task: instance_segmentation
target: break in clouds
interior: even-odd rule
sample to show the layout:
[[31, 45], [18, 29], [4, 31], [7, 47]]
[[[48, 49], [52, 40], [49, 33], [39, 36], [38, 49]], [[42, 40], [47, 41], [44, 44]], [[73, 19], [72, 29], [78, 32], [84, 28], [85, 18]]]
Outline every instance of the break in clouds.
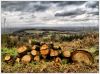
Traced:
[[38, 26], [36, 27], [40, 26], [57, 27], [62, 26], [66, 27], [64, 26], [84, 26], [82, 25], [89, 26], [98, 26], [99, 12], [99, 2], [97, 1], [2, 1], [1, 4], [2, 18], [1, 16], [2, 20], [2, 26], [3, 28], [4, 19], [6, 19], [6, 27], [31, 27]]

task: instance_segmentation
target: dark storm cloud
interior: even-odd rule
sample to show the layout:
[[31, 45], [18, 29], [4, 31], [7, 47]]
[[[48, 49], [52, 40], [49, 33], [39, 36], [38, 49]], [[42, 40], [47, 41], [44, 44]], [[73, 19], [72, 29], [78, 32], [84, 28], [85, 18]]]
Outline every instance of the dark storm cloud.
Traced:
[[61, 6], [72, 5], [80, 5], [85, 3], [87, 1], [44, 1], [41, 3], [48, 3], [57, 4], [57, 6]]
[[99, 6], [99, 1], [95, 1], [92, 3], [88, 3], [87, 2], [86, 7], [91, 8], [98, 8]]
[[87, 14], [99, 15], [99, 12], [91, 12]]
[[[3, 1], [1, 4], [1, 6], [2, 10], [7, 11], [16, 11], [29, 12], [42, 11], [44, 11], [50, 7], [46, 4], [45, 5], [41, 4], [41, 1], [39, 5], [39, 3], [39, 2], [32, 1], [26, 2], [28, 1], [19, 1], [21, 2], [17, 1], [12, 1], [14, 2], [7, 1]], [[38, 4], [36, 4], [37, 2]]]
[[48, 7], [47, 6], [39, 5], [34, 5], [35, 10], [38, 11], [43, 11], [47, 9]]
[[67, 1], [63, 2], [65, 1], [60, 2], [59, 0], [58, 5], [58, 6], [62, 6], [71, 5], [80, 5], [85, 3], [85, 1]]
[[86, 12], [79, 9], [77, 9], [75, 10], [69, 11], [60, 13], [56, 13], [55, 16], [75, 16], [80, 15], [85, 13]]

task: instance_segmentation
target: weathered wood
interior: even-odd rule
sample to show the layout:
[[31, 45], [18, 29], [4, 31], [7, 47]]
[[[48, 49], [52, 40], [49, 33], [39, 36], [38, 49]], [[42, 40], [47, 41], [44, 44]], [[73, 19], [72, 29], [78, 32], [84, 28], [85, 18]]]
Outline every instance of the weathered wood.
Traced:
[[40, 46], [36, 45], [33, 45], [32, 48], [32, 50], [35, 50], [39, 51], [40, 50]]
[[41, 46], [40, 50], [47, 49], [49, 48], [47, 44], [45, 44]]
[[66, 50], [62, 52], [63, 56], [66, 57], [70, 57], [71, 56], [71, 52], [67, 50]]
[[40, 61], [40, 57], [39, 56], [35, 56], [34, 59], [34, 61]]
[[18, 64], [20, 62], [20, 58], [16, 58], [15, 62], [16, 61]]
[[4, 59], [5, 61], [9, 61], [11, 58], [11, 56], [10, 55], [6, 55]]
[[27, 49], [27, 47], [26, 46], [22, 46], [18, 48], [17, 51], [18, 53], [22, 53], [26, 51]]
[[91, 64], [95, 61], [94, 60], [92, 56], [91, 53], [88, 52], [84, 50], [75, 50], [75, 51], [71, 53], [71, 57], [73, 62], [83, 62], [87, 64]]
[[24, 63], [29, 63], [30, 62], [32, 58], [31, 59], [31, 55], [26, 55], [22, 57], [21, 61]]
[[58, 56], [59, 54], [57, 50], [50, 49], [50, 56]]
[[42, 49], [44, 50], [40, 50], [41, 55], [48, 55], [49, 54], [49, 50], [47, 49]]
[[55, 60], [56, 63], [61, 63], [61, 58], [60, 57], [56, 57]]
[[31, 54], [34, 56], [38, 54], [38, 51], [34, 50], [33, 51], [32, 49]]
[[33, 45], [32, 48], [32, 50], [35, 50], [37, 46], [38, 45]]

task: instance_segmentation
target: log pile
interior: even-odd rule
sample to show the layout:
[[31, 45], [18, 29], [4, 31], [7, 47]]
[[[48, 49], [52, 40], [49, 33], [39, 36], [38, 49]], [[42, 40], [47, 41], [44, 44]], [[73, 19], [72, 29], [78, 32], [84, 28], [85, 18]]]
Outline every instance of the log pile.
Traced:
[[[66, 50], [60, 48], [62, 47], [58, 47], [58, 48], [53, 46], [53, 44], [45, 44], [47, 43], [43, 44], [43, 43], [39, 45], [34, 44], [36, 45], [32, 45], [30, 51], [28, 47], [24, 45], [17, 48], [16, 51], [18, 52], [18, 56], [16, 56], [15, 62], [20, 63], [20, 62], [25, 63], [25, 64], [30, 62], [33, 61], [50, 60], [48, 61], [51, 61], [52, 60], [58, 63], [59, 61], [61, 64], [62, 59], [66, 59], [66, 60], [70, 58], [72, 61], [73, 62], [80, 62], [78, 63], [83, 62], [85, 62], [83, 63], [89, 64], [93, 63], [93, 58], [91, 54], [91, 53], [88, 52], [83, 50], [75, 50], [72, 52], [71, 52], [66, 49]], [[6, 55], [4, 59], [5, 61], [9, 61], [11, 58], [11, 56], [10, 55]]]

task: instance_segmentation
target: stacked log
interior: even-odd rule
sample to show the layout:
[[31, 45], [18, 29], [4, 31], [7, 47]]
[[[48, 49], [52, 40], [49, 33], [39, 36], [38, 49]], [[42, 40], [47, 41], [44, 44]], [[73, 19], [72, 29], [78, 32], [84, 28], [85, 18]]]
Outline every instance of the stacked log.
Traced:
[[[18, 56], [16, 57], [15, 62], [18, 62], [18, 64], [21, 60], [21, 62], [26, 64], [27, 63], [31, 62], [32, 60], [35, 61], [41, 61], [41, 58], [43, 60], [47, 60], [47, 59], [51, 60], [52, 58], [55, 62], [59, 63], [57, 62], [61, 62], [62, 59], [70, 59], [74, 62], [80, 62], [78, 63], [83, 62], [85, 62], [83, 63], [89, 64], [93, 63], [93, 58], [91, 54], [91, 53], [88, 52], [83, 50], [75, 50], [72, 52], [71, 52], [66, 49], [61, 49], [61, 47], [54, 47], [52, 43], [52, 45], [42, 43], [44, 44], [40, 45], [40, 46], [35, 44], [30, 47], [30, 49], [32, 50], [28, 51], [29, 48], [26, 46], [25, 45], [18, 47], [16, 51], [18, 52]], [[10, 55], [6, 55], [4, 59], [5, 61], [9, 61], [11, 58], [11, 56]], [[62, 56], [63, 54], [63, 58]]]
[[9, 61], [11, 58], [11, 56], [10, 55], [6, 55], [4, 59], [5, 61]]
[[28, 64], [31, 60], [32, 59], [30, 55], [26, 55], [22, 57], [21, 61], [26, 64], [27, 62]]
[[43, 44], [40, 49], [40, 53], [45, 60], [46, 58], [49, 53], [49, 48], [47, 44]]
[[34, 61], [40, 61], [40, 56], [35, 56], [34, 59]]
[[54, 57], [52, 56], [58, 56], [59, 54], [57, 50], [55, 50], [51, 49], [50, 52], [50, 56]]
[[27, 49], [27, 47], [26, 46], [22, 46], [18, 48], [17, 51], [18, 53], [22, 53], [26, 51]]
[[18, 64], [20, 62], [20, 58], [16, 58], [15, 62], [16, 61]]
[[39, 54], [38, 53], [36, 50], [32, 50], [31, 53], [34, 57], [35, 56]]
[[71, 56], [71, 52], [67, 50], [66, 50], [62, 52], [63, 56], [66, 57], [70, 57]]

